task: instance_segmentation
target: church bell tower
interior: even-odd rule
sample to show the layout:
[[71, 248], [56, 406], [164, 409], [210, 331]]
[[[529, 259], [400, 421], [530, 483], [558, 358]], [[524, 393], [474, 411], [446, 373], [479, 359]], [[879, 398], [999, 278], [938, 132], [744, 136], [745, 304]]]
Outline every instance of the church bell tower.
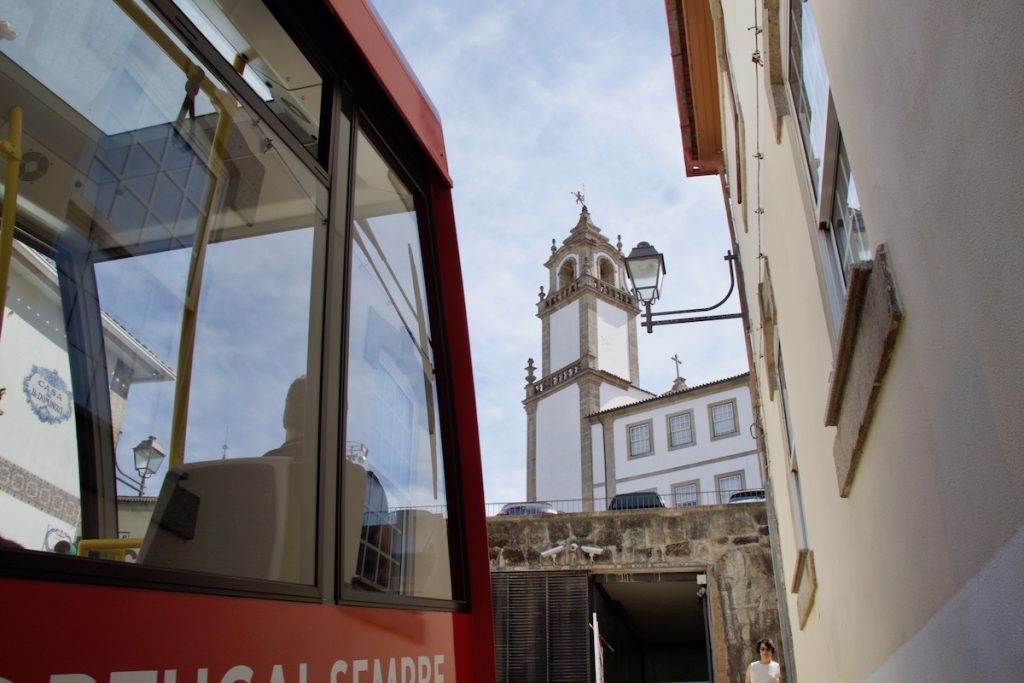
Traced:
[[576, 196], [582, 207], [578, 222], [559, 247], [553, 238], [550, 255], [545, 264], [549, 279], [547, 294], [542, 286], [536, 312], [542, 323], [542, 349], [540, 369], [528, 360], [524, 406], [527, 414], [527, 500], [584, 500], [582, 510], [591, 510], [595, 480], [595, 463], [599, 469], [597, 480], [603, 479], [602, 454], [594, 454], [590, 424], [586, 417], [614, 404], [622, 396], [633, 400], [650, 396], [638, 388], [637, 332], [636, 319], [639, 309], [628, 287], [621, 239], [613, 246], [592, 221], [581, 195]]

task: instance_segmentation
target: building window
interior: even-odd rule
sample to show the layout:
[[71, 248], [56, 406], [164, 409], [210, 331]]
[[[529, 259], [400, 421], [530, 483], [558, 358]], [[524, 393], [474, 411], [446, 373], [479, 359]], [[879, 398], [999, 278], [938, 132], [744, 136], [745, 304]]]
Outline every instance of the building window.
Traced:
[[820, 247], [832, 321], [832, 332], [837, 335], [840, 329], [852, 269], [855, 264], [870, 260], [871, 252], [856, 186], [830, 96], [829, 82], [812, 11], [808, 3], [793, 0], [790, 12], [790, 87], [814, 196], [821, 235]]
[[731, 495], [745, 489], [744, 474], [742, 471], [734, 472], [715, 476], [717, 490], [720, 503], [724, 504], [729, 502]]
[[650, 420], [627, 426], [629, 457], [637, 457], [653, 454], [653, 445], [651, 437], [653, 422]]
[[736, 401], [734, 399], [723, 402], [709, 405], [709, 412], [711, 427], [711, 433], [712, 439], [716, 439], [734, 435], [739, 432], [736, 416]]
[[696, 507], [699, 503], [699, 481], [694, 481], [675, 485], [672, 487], [674, 507]]
[[695, 437], [693, 427], [693, 410], [681, 413], [667, 416], [668, 438], [669, 449], [673, 449], [693, 445], [695, 444]]
[[778, 363], [779, 392], [784, 431], [787, 463], [788, 467], [788, 489], [797, 553], [796, 566], [792, 583], [792, 592], [797, 594], [798, 615], [801, 629], [805, 627], [815, 597], [817, 585], [812, 553], [808, 548], [807, 530], [797, 456], [782, 353], [780, 346], [777, 351]]
[[819, 197], [823, 174], [826, 134], [826, 123], [830, 90], [828, 77], [812, 12], [809, 4], [799, 0], [793, 0], [790, 4], [790, 26], [789, 79], [794, 103], [794, 107], [815, 195]]
[[840, 135], [838, 143], [835, 180], [831, 206], [831, 215], [827, 225], [831, 245], [834, 250], [833, 261], [837, 270], [841, 275], [845, 288], [848, 284], [852, 267], [856, 263], [871, 260], [871, 250], [867, 239], [863, 217], [854, 179], [850, 168], [844, 143]]
[[797, 547], [799, 551], [807, 548], [807, 533], [802, 498], [802, 493], [796, 455], [795, 440], [793, 429], [782, 355], [780, 346], [777, 352], [778, 364], [779, 392], [783, 422], [788, 469], [789, 497]]

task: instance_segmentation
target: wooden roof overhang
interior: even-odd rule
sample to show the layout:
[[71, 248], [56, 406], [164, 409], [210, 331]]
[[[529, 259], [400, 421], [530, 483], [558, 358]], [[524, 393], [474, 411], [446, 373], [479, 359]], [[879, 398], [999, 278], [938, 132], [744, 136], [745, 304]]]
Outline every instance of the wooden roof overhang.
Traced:
[[709, 0], [666, 0], [666, 8], [686, 170], [687, 177], [718, 174], [722, 166], [722, 133], [715, 33]]

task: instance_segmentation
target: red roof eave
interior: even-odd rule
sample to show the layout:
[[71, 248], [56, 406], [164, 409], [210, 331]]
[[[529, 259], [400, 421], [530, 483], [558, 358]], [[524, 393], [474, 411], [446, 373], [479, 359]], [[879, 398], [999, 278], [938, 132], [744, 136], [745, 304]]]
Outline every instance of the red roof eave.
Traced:
[[453, 184], [449, 175], [441, 122], [431, 103], [367, 0], [325, 0], [347, 31], [402, 116], [410, 127], [450, 188]]
[[717, 62], [713, 24], [707, 0], [665, 0], [671, 52], [686, 173], [688, 177], [718, 174], [722, 168], [721, 115], [718, 104]]

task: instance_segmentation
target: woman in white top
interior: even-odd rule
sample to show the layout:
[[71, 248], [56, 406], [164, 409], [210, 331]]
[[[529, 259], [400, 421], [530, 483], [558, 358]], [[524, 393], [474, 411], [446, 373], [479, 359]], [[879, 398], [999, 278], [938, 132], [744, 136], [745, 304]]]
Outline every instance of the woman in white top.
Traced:
[[772, 659], [776, 649], [771, 639], [763, 638], [758, 643], [759, 660], [751, 663], [748, 667], [746, 675], [746, 683], [781, 683], [781, 676], [780, 665]]

